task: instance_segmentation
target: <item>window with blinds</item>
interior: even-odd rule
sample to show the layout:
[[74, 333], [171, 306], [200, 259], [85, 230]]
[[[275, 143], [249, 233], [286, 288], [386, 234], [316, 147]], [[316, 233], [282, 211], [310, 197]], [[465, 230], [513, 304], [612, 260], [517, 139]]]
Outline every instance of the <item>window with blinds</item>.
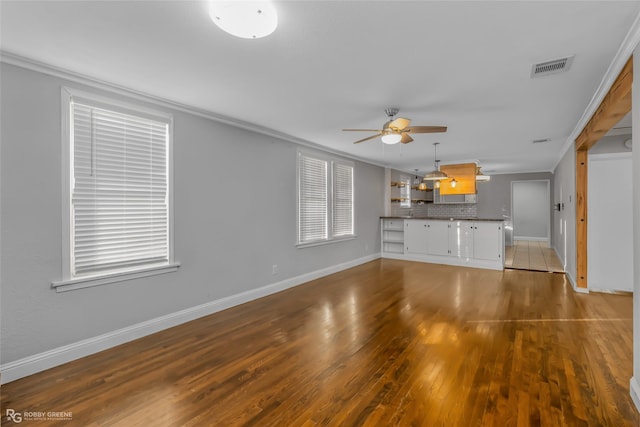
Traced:
[[354, 236], [353, 179], [353, 163], [298, 151], [298, 245], [303, 245], [326, 242]]
[[353, 221], [353, 166], [346, 165], [334, 162], [333, 169], [333, 237], [350, 236], [354, 234]]
[[301, 154], [299, 164], [299, 243], [306, 243], [325, 240], [328, 238], [328, 216], [327, 203], [328, 199], [327, 188], [327, 178], [328, 162]]
[[71, 158], [70, 267], [71, 279], [80, 277], [102, 275], [135, 270], [166, 264], [170, 261], [169, 223], [169, 149], [170, 121], [123, 111], [119, 109], [72, 98], [70, 104], [70, 154]]

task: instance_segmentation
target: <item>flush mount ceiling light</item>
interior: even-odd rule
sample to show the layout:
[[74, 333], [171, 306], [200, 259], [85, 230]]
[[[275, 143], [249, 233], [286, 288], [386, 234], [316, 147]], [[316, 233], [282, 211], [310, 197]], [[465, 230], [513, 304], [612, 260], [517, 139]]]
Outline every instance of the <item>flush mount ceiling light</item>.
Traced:
[[214, 23], [220, 28], [226, 32], [237, 37], [248, 39], [252, 39], [261, 38], [269, 35], [276, 29], [278, 22], [277, 12], [273, 4], [269, 1], [246, 1], [242, 0], [230, 1], [214, 1], [210, 1], [209, 10], [209, 14]]
[[434, 146], [435, 167], [434, 170], [424, 175], [423, 180], [427, 181], [428, 180], [434, 180], [438, 181], [440, 180], [447, 179], [448, 175], [444, 172], [440, 171], [438, 165], [440, 160], [437, 159], [437, 145], [440, 145], [437, 142], [433, 144]]

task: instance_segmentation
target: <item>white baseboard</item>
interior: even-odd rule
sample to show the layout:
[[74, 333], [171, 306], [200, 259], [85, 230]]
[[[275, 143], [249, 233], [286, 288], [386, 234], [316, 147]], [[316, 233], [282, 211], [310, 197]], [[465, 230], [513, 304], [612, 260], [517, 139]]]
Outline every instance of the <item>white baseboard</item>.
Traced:
[[515, 237], [514, 235], [513, 240], [514, 241], [532, 241], [545, 242], [549, 242], [549, 238], [545, 237], [531, 237], [521, 236]]
[[574, 291], [574, 292], [588, 294], [590, 289], [586, 288], [581, 288], [577, 286], [577, 283], [575, 279], [570, 272], [565, 272], [565, 274], [569, 281]]
[[304, 274], [258, 288], [250, 290], [199, 305], [97, 336], [20, 359], [15, 361], [0, 365], [0, 376], [2, 384], [10, 382], [116, 346], [226, 309], [238, 305], [291, 288], [316, 279], [381, 258], [379, 253], [371, 255]]
[[564, 269], [566, 269], [566, 261], [561, 255], [555, 245], [553, 245], [552, 248], [554, 251], [558, 259], [559, 260], [560, 260], [562, 264]]
[[465, 258], [461, 258], [450, 256], [443, 256], [423, 254], [401, 254], [386, 252], [381, 255], [385, 258], [408, 261], [421, 262], [435, 264], [450, 265], [454, 266], [475, 268], [497, 270], [501, 271], [504, 270], [504, 264], [502, 259], [494, 261]]
[[640, 412], [640, 385], [635, 377], [632, 377], [630, 381], [630, 395], [635, 405], [637, 410]]

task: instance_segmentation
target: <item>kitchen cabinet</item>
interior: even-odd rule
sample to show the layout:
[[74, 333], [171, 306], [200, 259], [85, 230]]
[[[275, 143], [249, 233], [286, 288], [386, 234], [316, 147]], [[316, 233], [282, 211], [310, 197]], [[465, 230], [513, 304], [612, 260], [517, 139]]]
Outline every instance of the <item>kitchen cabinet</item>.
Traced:
[[502, 220], [491, 220], [475, 221], [471, 220], [413, 219], [395, 220], [383, 219], [383, 239], [382, 256], [388, 258], [484, 268], [502, 270], [504, 266], [504, 229]]
[[427, 250], [428, 234], [427, 221], [423, 220], [405, 220], [405, 247], [406, 253], [421, 254], [426, 254]]
[[504, 242], [503, 235], [503, 223], [487, 222], [475, 222], [473, 231], [474, 237], [473, 247], [474, 257], [481, 260], [501, 261], [503, 257]]
[[437, 220], [433, 221], [428, 221], [427, 226], [427, 254], [433, 255], [448, 256], [450, 252], [449, 243], [450, 225], [448, 221]]
[[453, 221], [436, 220], [428, 222], [428, 248], [427, 253], [432, 255], [449, 256], [469, 258], [473, 258], [473, 222], [465, 221]]
[[450, 255], [462, 258], [474, 258], [474, 242], [475, 238], [474, 231], [474, 222], [466, 221], [451, 221], [450, 238]]

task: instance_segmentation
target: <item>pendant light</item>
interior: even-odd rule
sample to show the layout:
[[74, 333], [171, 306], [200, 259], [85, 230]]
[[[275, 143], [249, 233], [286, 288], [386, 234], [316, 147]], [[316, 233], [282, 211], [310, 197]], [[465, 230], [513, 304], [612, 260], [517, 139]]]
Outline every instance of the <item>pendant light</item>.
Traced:
[[453, 178], [450, 182], [450, 186], [453, 188], [455, 188], [457, 184], [457, 182], [455, 178]]
[[423, 180], [418, 177], [418, 169], [414, 169], [416, 176], [414, 182], [415, 186], [416, 184], [416, 189], [420, 191], [426, 191], [427, 189], [427, 185]]
[[423, 180], [427, 181], [429, 180], [433, 180], [437, 181], [449, 178], [446, 173], [440, 171], [438, 165], [440, 160], [437, 159], [437, 148], [438, 142], [436, 142], [432, 145], [434, 145], [435, 169], [432, 171], [424, 175]]

